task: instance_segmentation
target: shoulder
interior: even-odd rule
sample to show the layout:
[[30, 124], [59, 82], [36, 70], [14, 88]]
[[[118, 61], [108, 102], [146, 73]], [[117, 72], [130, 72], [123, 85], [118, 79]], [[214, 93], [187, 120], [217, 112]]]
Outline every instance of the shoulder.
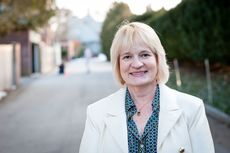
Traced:
[[107, 106], [108, 108], [110, 104], [114, 103], [114, 100], [118, 98], [119, 96], [123, 96], [124, 92], [125, 94], [125, 89], [122, 88], [108, 96], [101, 99], [93, 103], [88, 106], [89, 108], [95, 111], [98, 110], [103, 110], [107, 108]]
[[164, 96], [166, 96], [166, 95], [170, 97], [169, 99], [175, 99], [176, 102], [179, 107], [183, 109], [183, 108], [186, 109], [188, 108], [194, 110], [194, 109], [198, 109], [199, 107], [203, 105], [203, 103], [202, 99], [199, 98], [190, 94], [185, 93], [171, 88], [165, 85], [161, 85], [163, 86], [161, 87], [163, 91]]
[[204, 116], [205, 112], [203, 100], [197, 97], [180, 91], [173, 89], [170, 88], [166, 86], [167, 90], [173, 94], [176, 102], [176, 104], [182, 112], [183, 115], [189, 126], [191, 126], [191, 125], [196, 119], [198, 115], [203, 114]]
[[106, 97], [101, 99], [98, 101], [94, 102], [94, 103], [89, 105], [87, 109], [87, 112], [91, 114], [94, 114], [95, 117], [101, 117], [105, 115], [107, 113], [113, 110], [117, 110], [115, 109], [118, 108], [122, 107], [122, 104], [124, 100], [125, 96], [125, 90], [126, 89], [122, 88], [117, 91]]
[[178, 104], [182, 110], [183, 112], [183, 114], [189, 128], [191, 128], [194, 124], [195, 123], [199, 120], [204, 119], [202, 118], [206, 117], [205, 112], [204, 104], [202, 99], [199, 98], [182, 92], [176, 91], [176, 95]]
[[199, 109], [199, 106], [200, 108], [203, 104], [203, 100], [195, 96], [185, 93], [175, 90], [174, 90], [178, 104], [182, 107], [184, 108], [188, 108], [190, 110], [194, 110]]

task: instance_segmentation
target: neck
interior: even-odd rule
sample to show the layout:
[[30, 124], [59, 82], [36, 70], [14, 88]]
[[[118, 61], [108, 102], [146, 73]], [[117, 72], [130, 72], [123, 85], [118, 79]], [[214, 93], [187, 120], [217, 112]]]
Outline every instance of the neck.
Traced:
[[157, 83], [155, 83], [147, 86], [142, 87], [138, 87], [128, 86], [128, 89], [133, 100], [136, 106], [137, 105], [143, 105], [145, 103], [151, 102], [154, 97], [155, 92]]

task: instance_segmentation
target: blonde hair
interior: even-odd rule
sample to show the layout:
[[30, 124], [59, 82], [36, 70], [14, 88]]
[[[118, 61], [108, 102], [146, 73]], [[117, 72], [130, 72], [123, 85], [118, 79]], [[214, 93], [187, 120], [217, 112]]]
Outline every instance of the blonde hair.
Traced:
[[157, 64], [157, 74], [156, 78], [158, 83], [165, 83], [168, 81], [169, 75], [169, 68], [167, 64], [165, 51], [161, 43], [159, 38], [154, 30], [149, 26], [143, 23], [137, 22], [132, 22], [121, 26], [116, 33], [111, 46], [110, 51], [111, 61], [114, 75], [121, 86], [123, 86], [125, 83], [120, 73], [119, 57], [122, 49], [126, 49], [130, 48], [134, 44], [140, 44], [142, 43], [148, 46], [151, 50], [156, 56]]

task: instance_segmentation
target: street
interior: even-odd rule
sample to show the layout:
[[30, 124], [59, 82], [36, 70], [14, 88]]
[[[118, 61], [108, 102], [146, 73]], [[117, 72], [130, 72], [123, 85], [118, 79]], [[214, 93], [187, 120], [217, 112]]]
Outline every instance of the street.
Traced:
[[[110, 70], [110, 66], [105, 66], [102, 71], [95, 69], [89, 74], [84, 73], [84, 62], [73, 62], [67, 66], [67, 70], [66, 75], [59, 75], [55, 72], [49, 75], [39, 77], [30, 83], [21, 91], [13, 93], [3, 101], [0, 102], [0, 153], [74, 153], [78, 152], [78, 149], [83, 131], [85, 121], [86, 109], [87, 105], [111, 93], [117, 89], [116, 85], [111, 81], [112, 77]], [[96, 62], [94, 65], [98, 66], [101, 64]]]
[[[32, 81], [22, 88], [12, 92], [11, 94], [2, 101], [0, 101], [0, 153], [77, 153], [79, 148], [81, 137], [83, 132], [86, 114], [86, 109], [87, 105], [96, 101], [112, 93], [119, 88], [113, 78], [111, 71], [111, 66], [109, 63], [105, 63], [95, 60], [90, 62], [90, 73], [86, 73], [84, 60], [74, 60], [66, 65], [66, 71], [65, 75], [59, 75], [57, 70], [51, 73], [32, 78]], [[214, 141], [215, 141], [216, 153], [230, 153], [230, 129], [224, 125], [219, 123], [213, 119], [209, 119]]]

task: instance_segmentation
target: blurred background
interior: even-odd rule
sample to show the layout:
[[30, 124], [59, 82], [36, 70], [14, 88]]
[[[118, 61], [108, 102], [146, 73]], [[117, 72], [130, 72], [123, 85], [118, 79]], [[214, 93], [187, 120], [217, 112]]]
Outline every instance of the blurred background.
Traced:
[[0, 153], [30, 153], [37, 152], [52, 153], [77, 152], [84, 127], [86, 109], [87, 105], [115, 91], [119, 88], [112, 76], [109, 51], [115, 33], [124, 20], [131, 22], [136, 21], [144, 22], [155, 29], [165, 49], [170, 67], [170, 78], [167, 85], [178, 90], [197, 96], [204, 100], [216, 148], [217, 153], [230, 153], [230, 116], [230, 102], [229, 98], [230, 92], [230, 29], [230, 19], [230, 8], [227, 0], [146, 0], [139, 1], [127, 0], [100, 0], [96, 1], [90, 0], [0, 0]]

